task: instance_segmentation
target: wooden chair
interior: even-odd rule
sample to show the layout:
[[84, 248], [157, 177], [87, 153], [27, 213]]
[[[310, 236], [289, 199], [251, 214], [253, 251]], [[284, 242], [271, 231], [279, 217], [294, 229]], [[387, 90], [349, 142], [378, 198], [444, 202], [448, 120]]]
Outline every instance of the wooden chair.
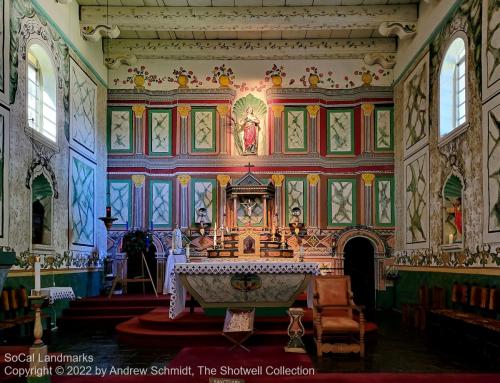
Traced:
[[[328, 275], [315, 277], [314, 284], [314, 302], [313, 311], [315, 339], [318, 357], [322, 358], [322, 354], [330, 352], [335, 353], [359, 353], [361, 357], [364, 357], [365, 351], [364, 340], [365, 324], [363, 308], [354, 304], [350, 278], [349, 276], [338, 276]], [[349, 343], [329, 343], [340, 338], [349, 340]], [[353, 316], [353, 309], [359, 313], [358, 321]]]

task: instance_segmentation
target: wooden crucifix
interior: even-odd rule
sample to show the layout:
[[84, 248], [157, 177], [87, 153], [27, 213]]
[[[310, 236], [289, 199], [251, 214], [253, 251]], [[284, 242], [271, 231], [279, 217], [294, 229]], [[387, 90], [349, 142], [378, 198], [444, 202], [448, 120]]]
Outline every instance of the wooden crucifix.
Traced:
[[252, 166], [250, 162], [246, 165], [244, 166], [247, 167], [248, 167], [248, 173], [250, 173], [250, 169], [251, 167], [255, 167], [253, 164]]

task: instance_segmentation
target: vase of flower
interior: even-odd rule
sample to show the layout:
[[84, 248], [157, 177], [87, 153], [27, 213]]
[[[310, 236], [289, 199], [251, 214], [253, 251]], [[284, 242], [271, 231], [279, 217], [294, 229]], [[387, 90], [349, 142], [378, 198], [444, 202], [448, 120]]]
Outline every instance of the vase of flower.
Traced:
[[180, 74], [177, 78], [177, 82], [179, 86], [177, 87], [182, 88], [187, 88], [188, 86], [189, 79], [187, 75], [183, 74]]
[[361, 78], [362, 81], [364, 86], [370, 86], [373, 80], [373, 77], [371, 73], [367, 72], [363, 72]]
[[135, 89], [144, 89], [145, 82], [145, 78], [144, 75], [138, 74], [134, 76], [133, 81]]
[[318, 84], [320, 80], [319, 76], [317, 74], [313, 73], [311, 73], [308, 78], [309, 86], [311, 88], [317, 88]]
[[282, 78], [280, 75], [272, 75], [271, 77], [271, 81], [273, 85], [273, 87], [277, 88], [281, 87], [283, 79]]
[[219, 76], [218, 81], [221, 88], [226, 88], [230, 86], [231, 82], [231, 81], [228, 75], [224, 74], [223, 74]]

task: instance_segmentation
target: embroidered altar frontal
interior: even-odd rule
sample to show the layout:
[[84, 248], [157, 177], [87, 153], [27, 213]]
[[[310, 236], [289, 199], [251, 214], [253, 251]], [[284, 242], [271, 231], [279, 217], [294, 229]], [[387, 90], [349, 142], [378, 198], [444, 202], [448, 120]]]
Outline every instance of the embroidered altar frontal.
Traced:
[[186, 290], [193, 296], [204, 309], [223, 308], [287, 308], [293, 304], [299, 294], [308, 289], [308, 302], [312, 296], [310, 289], [312, 276], [320, 273], [319, 264], [310, 262], [204, 262], [202, 263], [183, 263], [175, 266], [175, 296], [171, 297], [170, 317], [175, 318], [184, 308]]

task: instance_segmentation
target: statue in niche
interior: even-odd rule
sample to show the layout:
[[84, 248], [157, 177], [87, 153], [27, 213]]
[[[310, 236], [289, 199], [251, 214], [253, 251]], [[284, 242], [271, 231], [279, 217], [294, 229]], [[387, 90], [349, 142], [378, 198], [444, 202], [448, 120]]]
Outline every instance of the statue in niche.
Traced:
[[265, 139], [264, 134], [267, 115], [267, 107], [264, 102], [251, 94], [237, 100], [234, 105], [233, 110], [233, 114], [230, 118], [232, 125], [232, 131], [237, 152], [241, 155], [253, 155], [264, 154], [261, 150], [265, 150]]
[[257, 141], [260, 128], [260, 121], [254, 114], [253, 107], [248, 107], [246, 111], [246, 116], [239, 121], [240, 126], [243, 131], [243, 144], [244, 154], [256, 154], [258, 142]]
[[444, 205], [443, 218], [443, 243], [448, 244], [461, 243], [463, 239], [463, 213], [462, 204], [463, 184], [460, 178], [453, 174], [447, 179], [443, 189], [443, 201]]

